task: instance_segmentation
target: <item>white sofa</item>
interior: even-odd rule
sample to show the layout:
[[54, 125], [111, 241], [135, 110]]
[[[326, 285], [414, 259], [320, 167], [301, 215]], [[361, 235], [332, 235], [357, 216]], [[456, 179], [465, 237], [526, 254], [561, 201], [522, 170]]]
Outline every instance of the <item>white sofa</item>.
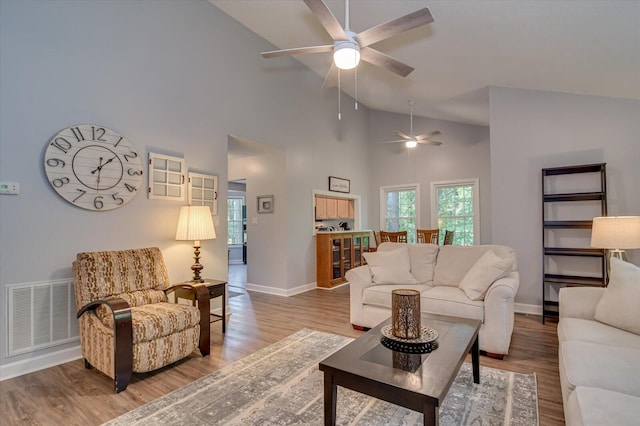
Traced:
[[[603, 288], [575, 287], [561, 289], [559, 293], [559, 302], [560, 316], [557, 329], [559, 344], [559, 370], [564, 405], [565, 421], [567, 425], [640, 425], [640, 335], [595, 320], [598, 305], [608, 289]], [[640, 309], [639, 300], [637, 295], [628, 295], [636, 310]], [[635, 281], [636, 285], [640, 286], [640, 281]]]
[[[347, 272], [346, 278], [350, 285], [350, 319], [354, 328], [371, 328], [390, 317], [391, 297], [392, 290], [400, 288], [416, 289], [421, 292], [421, 308], [422, 312], [477, 319], [482, 321], [479, 333], [479, 341], [480, 349], [493, 356], [502, 357], [508, 353], [514, 322], [514, 298], [520, 285], [515, 252], [511, 247], [496, 245], [466, 246], [440, 246], [428, 244], [384, 243], [378, 247], [378, 253], [397, 250], [405, 246], [408, 251], [410, 273], [415, 279], [415, 283], [393, 283], [393, 278], [376, 282], [370, 267], [372, 263], [368, 260], [369, 265], [360, 266]], [[476, 298], [481, 300], [473, 300], [458, 286], [475, 263], [489, 251], [493, 251], [499, 258], [508, 260], [508, 267], [499, 279], [487, 282], [488, 290]]]

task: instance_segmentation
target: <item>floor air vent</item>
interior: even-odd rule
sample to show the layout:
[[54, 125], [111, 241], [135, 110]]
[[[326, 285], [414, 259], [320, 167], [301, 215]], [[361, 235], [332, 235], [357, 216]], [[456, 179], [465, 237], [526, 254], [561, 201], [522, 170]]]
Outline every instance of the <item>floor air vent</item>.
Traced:
[[7, 356], [17, 355], [73, 341], [78, 339], [78, 326], [75, 314], [75, 304], [73, 294], [73, 279], [21, 284], [12, 284], [7, 286], [8, 346]]

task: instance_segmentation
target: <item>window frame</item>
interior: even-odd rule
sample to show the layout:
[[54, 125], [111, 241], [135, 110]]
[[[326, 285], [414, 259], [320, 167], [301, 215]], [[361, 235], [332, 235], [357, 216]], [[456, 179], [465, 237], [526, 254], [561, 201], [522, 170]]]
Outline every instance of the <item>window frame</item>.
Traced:
[[473, 245], [480, 245], [480, 223], [479, 182], [479, 178], [470, 178], [468, 179], [462, 179], [431, 182], [431, 227], [440, 229], [440, 219], [438, 215], [438, 198], [437, 193], [439, 188], [447, 187], [468, 186], [472, 186], [473, 198]]
[[[415, 215], [414, 222], [416, 230], [420, 228], [420, 207], [421, 203], [420, 198], [420, 183], [410, 183], [412, 184], [392, 185], [380, 186], [380, 230], [385, 230], [386, 222], [387, 218], [386, 214], [387, 210], [387, 193], [390, 192], [411, 191], [415, 191]], [[412, 236], [408, 231], [407, 238], [409, 242], [415, 242], [415, 231]]]
[[[245, 204], [245, 196], [236, 195], [232, 196], [228, 196], [227, 201], [227, 236], [232, 235], [229, 231], [231, 224], [235, 223], [239, 223], [240, 234], [241, 242], [239, 243], [228, 243], [228, 246], [234, 246], [238, 247], [244, 245], [244, 239], [243, 232], [244, 234], [243, 224], [244, 226], [242, 215], [242, 208]], [[229, 201], [238, 199], [241, 201], [240, 208], [240, 221], [235, 221], [229, 220], [228, 210], [229, 208]]]

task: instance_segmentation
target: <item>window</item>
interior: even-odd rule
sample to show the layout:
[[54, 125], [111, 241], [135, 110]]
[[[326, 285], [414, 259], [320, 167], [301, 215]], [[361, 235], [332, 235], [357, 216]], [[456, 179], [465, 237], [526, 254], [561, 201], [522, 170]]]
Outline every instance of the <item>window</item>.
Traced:
[[227, 201], [228, 203], [228, 245], [243, 245], [243, 211], [244, 197], [229, 197]]
[[431, 192], [432, 226], [440, 228], [440, 244], [443, 241], [445, 230], [455, 230], [453, 244], [460, 245], [470, 245], [479, 244], [479, 183], [478, 179], [435, 182], [431, 183]]
[[394, 232], [401, 231], [407, 231], [408, 242], [415, 242], [416, 233], [416, 229], [419, 225], [418, 221], [419, 215], [419, 184], [412, 184], [401, 186], [391, 186], [381, 187], [381, 221], [380, 226], [382, 230]]

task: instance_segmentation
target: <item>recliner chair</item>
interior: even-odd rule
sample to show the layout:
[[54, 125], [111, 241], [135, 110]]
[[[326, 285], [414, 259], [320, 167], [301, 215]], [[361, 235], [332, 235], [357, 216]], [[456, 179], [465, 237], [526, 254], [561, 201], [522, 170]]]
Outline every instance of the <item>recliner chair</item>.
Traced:
[[[209, 317], [210, 297], [207, 288], [201, 284], [182, 284], [170, 286], [164, 260], [158, 247], [129, 250], [79, 253], [73, 265], [75, 296], [82, 352], [87, 369], [93, 367], [114, 379], [116, 393], [126, 390], [133, 372], [148, 372], [162, 367], [184, 358], [198, 348], [203, 356], [210, 354], [210, 328]], [[167, 294], [178, 288], [184, 288], [193, 291], [198, 302], [196, 306], [170, 303]]]

